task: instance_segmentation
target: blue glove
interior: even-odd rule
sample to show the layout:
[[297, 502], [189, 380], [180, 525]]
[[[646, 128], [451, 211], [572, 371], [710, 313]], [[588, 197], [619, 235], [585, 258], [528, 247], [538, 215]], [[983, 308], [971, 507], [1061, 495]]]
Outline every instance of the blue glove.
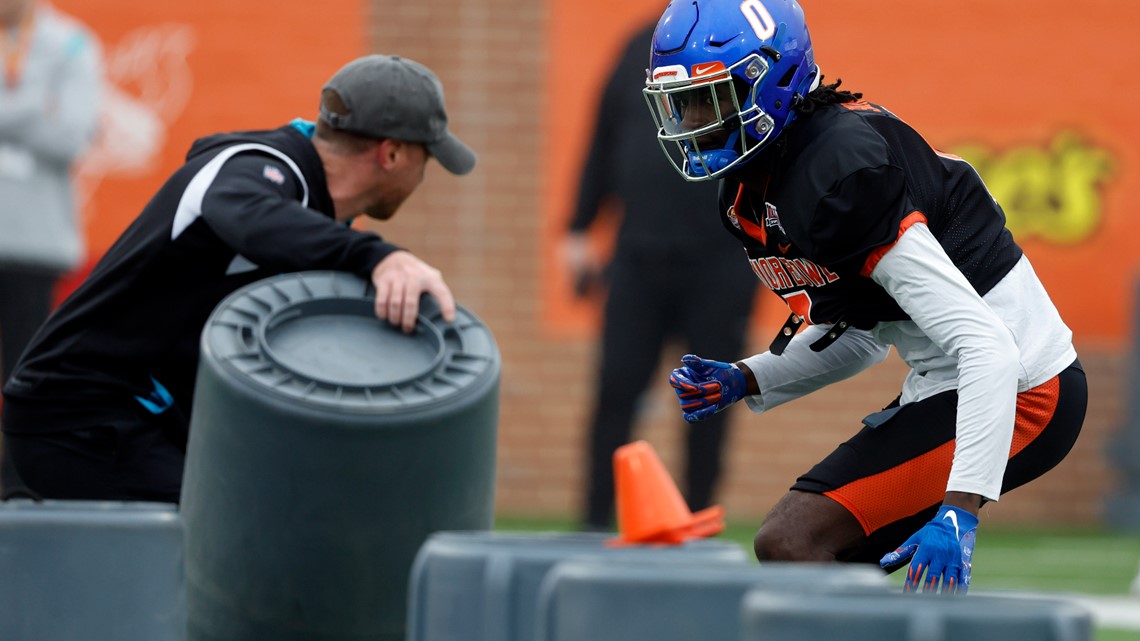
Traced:
[[694, 355], [686, 355], [681, 359], [685, 366], [673, 370], [670, 376], [670, 384], [674, 389], [679, 399], [685, 420], [692, 423], [705, 419], [714, 414], [721, 411], [742, 398], [747, 393], [747, 382], [743, 373], [732, 364], [711, 360], [706, 360]]
[[941, 584], [943, 593], [967, 592], [970, 581], [972, 556], [974, 548], [978, 523], [977, 517], [965, 510], [943, 505], [934, 518], [893, 552], [886, 554], [879, 563], [883, 569], [891, 572], [910, 562], [903, 591], [916, 591], [925, 571], [926, 579], [922, 586], [923, 592], [936, 592]]

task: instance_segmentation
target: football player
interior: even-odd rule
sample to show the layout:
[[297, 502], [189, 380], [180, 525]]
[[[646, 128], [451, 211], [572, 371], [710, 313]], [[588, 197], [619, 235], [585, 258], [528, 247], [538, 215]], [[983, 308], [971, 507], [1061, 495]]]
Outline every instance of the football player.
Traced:
[[907, 590], [963, 592], [968, 588], [979, 508], [1051, 469], [1070, 451], [1081, 429], [1087, 402], [1087, 384], [1068, 330], [977, 172], [962, 159], [934, 150], [920, 134], [884, 107], [823, 81], [801, 7], [793, 0], [674, 0], [657, 23], [644, 93], [658, 128], [658, 141], [676, 169], [689, 181], [720, 180], [720, 213], [724, 227], [741, 241], [756, 277], [786, 301], [792, 313], [767, 351], [732, 363], [689, 355], [670, 377], [687, 421], [701, 421], [742, 399], [759, 414], [854, 375], [885, 359], [891, 345], [911, 368], [897, 399], [864, 418], [862, 429], [800, 478], [770, 512], [753, 543], [760, 560], [878, 562], [889, 572], [908, 565]]

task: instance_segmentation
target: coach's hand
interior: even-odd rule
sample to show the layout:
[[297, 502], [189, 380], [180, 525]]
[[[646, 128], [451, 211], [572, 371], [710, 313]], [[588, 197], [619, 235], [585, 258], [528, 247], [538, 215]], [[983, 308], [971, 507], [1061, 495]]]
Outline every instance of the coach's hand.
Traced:
[[[979, 518], [964, 509], [943, 505], [935, 517], [897, 549], [883, 557], [880, 562], [882, 568], [891, 573], [909, 562], [904, 591], [916, 591], [921, 583], [923, 592], [937, 592], [941, 583], [942, 593], [966, 593], [970, 583], [971, 563]], [[921, 580], [925, 572], [926, 580]]]
[[707, 418], [741, 399], [746, 394], [747, 386], [745, 375], [733, 364], [711, 360], [706, 360], [694, 355], [685, 355], [682, 359], [684, 366], [673, 370], [670, 376], [670, 383], [678, 396], [685, 420], [691, 423]]
[[375, 303], [375, 314], [381, 320], [387, 320], [390, 324], [400, 326], [407, 334], [414, 330], [419, 308], [420, 294], [429, 293], [437, 300], [444, 320], [451, 323], [455, 320], [456, 308], [453, 296], [439, 271], [405, 250], [399, 250], [391, 253], [376, 265], [371, 274], [372, 283], [376, 290]]

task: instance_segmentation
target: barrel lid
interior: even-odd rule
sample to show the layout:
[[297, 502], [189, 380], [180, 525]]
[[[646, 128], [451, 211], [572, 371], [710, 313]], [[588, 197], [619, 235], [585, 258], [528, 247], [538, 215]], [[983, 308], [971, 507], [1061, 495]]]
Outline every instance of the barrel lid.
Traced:
[[311, 271], [285, 274], [258, 281], [233, 292], [216, 307], [205, 326], [202, 338], [203, 358], [213, 358], [231, 372], [275, 394], [316, 405], [351, 411], [381, 412], [434, 403], [465, 393], [470, 388], [483, 388], [491, 376], [497, 380], [500, 366], [498, 350], [488, 329], [469, 311], [458, 305], [456, 322], [446, 323], [433, 296], [422, 296], [415, 332], [409, 335], [374, 316], [374, 289], [369, 282], [347, 272]]

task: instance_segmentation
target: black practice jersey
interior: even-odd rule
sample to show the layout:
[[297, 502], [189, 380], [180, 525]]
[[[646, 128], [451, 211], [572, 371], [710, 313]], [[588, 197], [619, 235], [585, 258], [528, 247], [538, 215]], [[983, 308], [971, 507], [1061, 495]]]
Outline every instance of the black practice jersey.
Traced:
[[955, 265], [982, 296], [1015, 266], [1023, 253], [1005, 226], [1004, 214], [974, 169], [963, 160], [934, 150], [914, 129], [882, 107], [865, 101], [824, 107], [795, 121], [771, 147], [721, 183], [720, 209], [724, 226], [742, 241], [754, 272], [764, 284], [785, 299], [795, 314], [814, 324], [837, 323], [867, 329], [881, 321], [906, 320], [908, 315], [869, 276], [878, 260], [913, 222], [925, 222]]
[[246, 284], [283, 272], [323, 269], [349, 271], [368, 279], [373, 267], [396, 248], [371, 233], [358, 232], [336, 221], [321, 160], [307, 135], [288, 125], [276, 130], [215, 135], [195, 141], [184, 165], [171, 176], [101, 260], [83, 284], [53, 314], [28, 347], [4, 390], [5, 396], [46, 407], [62, 418], [102, 408], [120, 408], [153, 391], [158, 380], [185, 413], [189, 410], [197, 367], [200, 335], [208, 316], [223, 297]]

